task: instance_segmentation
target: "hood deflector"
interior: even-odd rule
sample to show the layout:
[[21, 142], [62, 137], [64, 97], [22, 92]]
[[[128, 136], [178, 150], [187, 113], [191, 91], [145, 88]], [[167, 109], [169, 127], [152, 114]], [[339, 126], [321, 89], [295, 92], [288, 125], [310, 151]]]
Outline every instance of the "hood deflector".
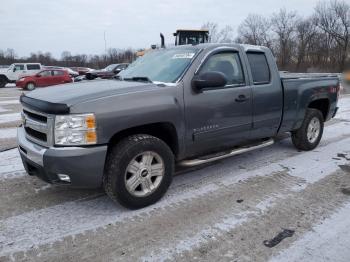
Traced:
[[59, 103], [53, 103], [28, 97], [24, 95], [20, 95], [20, 101], [22, 105], [26, 107], [39, 112], [43, 112], [49, 114], [67, 114], [70, 112], [70, 108], [65, 104]]

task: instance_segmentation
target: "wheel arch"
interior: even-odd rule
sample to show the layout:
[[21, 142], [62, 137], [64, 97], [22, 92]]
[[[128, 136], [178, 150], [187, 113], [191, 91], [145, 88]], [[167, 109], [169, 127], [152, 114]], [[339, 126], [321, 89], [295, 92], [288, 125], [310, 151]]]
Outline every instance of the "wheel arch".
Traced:
[[175, 156], [178, 156], [179, 152], [179, 140], [175, 126], [169, 122], [159, 122], [137, 126], [131, 127], [120, 131], [114, 134], [111, 138], [108, 143], [108, 150], [112, 147], [110, 146], [116, 144], [123, 139], [129, 136], [137, 134], [145, 134], [153, 136], [159, 138], [169, 146]]
[[319, 110], [322, 114], [325, 122], [329, 113], [330, 107], [330, 102], [328, 98], [321, 98], [312, 101], [308, 104], [308, 108], [315, 109]]
[[9, 82], [9, 80], [6, 75], [2, 74], [0, 74], [0, 79], [2, 79], [8, 82]]

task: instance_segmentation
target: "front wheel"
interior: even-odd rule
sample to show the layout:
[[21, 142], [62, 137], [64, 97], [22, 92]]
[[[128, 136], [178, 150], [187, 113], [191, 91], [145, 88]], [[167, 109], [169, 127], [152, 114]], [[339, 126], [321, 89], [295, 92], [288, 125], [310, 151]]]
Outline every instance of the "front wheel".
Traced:
[[0, 88], [4, 88], [6, 86], [7, 82], [5, 78], [0, 78]]
[[308, 109], [306, 113], [305, 117], [301, 126], [298, 130], [292, 132], [292, 141], [295, 147], [300, 150], [307, 151], [312, 150], [317, 147], [322, 137], [324, 126], [324, 119], [322, 114], [319, 110], [315, 109]]
[[26, 85], [26, 89], [30, 91], [34, 90], [35, 88], [35, 84], [33, 83], [29, 83]]
[[174, 157], [170, 148], [161, 140], [153, 136], [140, 134], [131, 136], [126, 138], [111, 148], [107, 157], [103, 184], [106, 192], [111, 198], [127, 208], [134, 209], [141, 208], [152, 204], [156, 202], [164, 195], [171, 183], [174, 170]]

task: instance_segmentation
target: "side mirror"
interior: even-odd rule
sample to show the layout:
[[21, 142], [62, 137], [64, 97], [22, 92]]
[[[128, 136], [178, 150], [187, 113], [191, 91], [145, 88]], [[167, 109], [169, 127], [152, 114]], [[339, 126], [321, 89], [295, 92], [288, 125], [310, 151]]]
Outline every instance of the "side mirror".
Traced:
[[223, 73], [215, 71], [211, 71], [213, 72], [208, 72], [201, 74], [193, 79], [192, 82], [192, 87], [196, 89], [198, 91], [207, 88], [224, 87], [227, 83], [227, 79], [226, 77]]
[[41, 77], [41, 75], [39, 74], [34, 75], [37, 77]]
[[13, 71], [14, 73], [17, 69], [15, 66], [13, 69]]

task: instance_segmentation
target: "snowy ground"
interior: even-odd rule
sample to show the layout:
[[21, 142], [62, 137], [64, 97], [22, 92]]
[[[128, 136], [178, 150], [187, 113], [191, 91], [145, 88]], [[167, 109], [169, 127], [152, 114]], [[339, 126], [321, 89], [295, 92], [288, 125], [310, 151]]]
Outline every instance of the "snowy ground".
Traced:
[[[273, 146], [221, 161], [208, 166], [178, 172], [166, 196], [155, 205], [136, 211], [129, 211], [113, 203], [99, 190], [78, 190], [63, 186], [51, 186], [25, 174], [17, 150], [9, 148], [15, 147], [15, 128], [20, 117], [16, 102], [20, 92], [13, 88], [4, 88], [0, 92], [0, 109], [0, 144], [6, 144], [6, 151], [0, 152], [0, 261], [80, 261], [161, 261], [165, 260], [190, 261], [350, 261], [350, 96], [344, 96], [339, 103], [340, 111], [336, 118], [328, 122], [320, 146], [311, 152], [299, 152], [294, 149], [289, 138], [280, 139]], [[270, 240], [284, 229], [294, 230], [294, 234], [271, 248], [264, 245], [264, 240]]]

